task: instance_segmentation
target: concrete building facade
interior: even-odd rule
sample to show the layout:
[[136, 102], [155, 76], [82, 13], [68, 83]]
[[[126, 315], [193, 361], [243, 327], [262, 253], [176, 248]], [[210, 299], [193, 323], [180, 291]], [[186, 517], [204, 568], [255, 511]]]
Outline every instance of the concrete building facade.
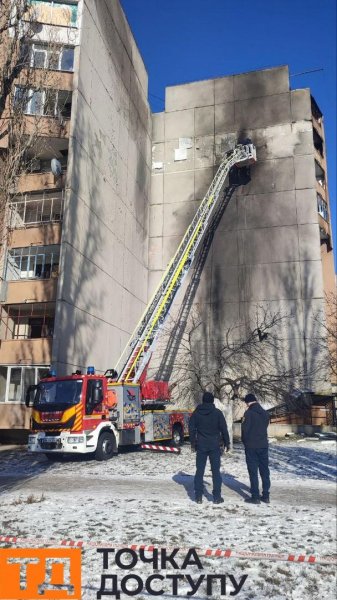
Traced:
[[[28, 427], [28, 414], [23, 405], [26, 386], [39, 380], [51, 363], [61, 375], [94, 364], [98, 372], [113, 367], [213, 177], [223, 153], [244, 137], [250, 137], [257, 148], [258, 162], [251, 170], [251, 181], [235, 190], [217, 230], [194, 301], [205, 310], [209, 338], [220, 337], [229, 325], [248, 322], [257, 305], [293, 313], [292, 325], [280, 333], [283, 340], [282, 361], [312, 365], [318, 355], [312, 340], [320, 335], [311, 317], [324, 308], [324, 290], [334, 288], [334, 276], [322, 115], [309, 90], [290, 90], [288, 68], [283, 67], [171, 87], [166, 89], [165, 112], [151, 115], [147, 98], [147, 72], [118, 0], [37, 1], [39, 33], [32, 43], [32, 55], [45, 52], [50, 31], [60, 46], [58, 67], [53, 67], [53, 84], [59, 94], [70, 94], [66, 113], [44, 116], [48, 142], [36, 157], [36, 167], [19, 178], [10, 202], [10, 218], [3, 262], [1, 296], [0, 397], [0, 429]], [[328, 373], [322, 373], [316, 391], [329, 393]], [[53, 157], [61, 163], [63, 176], [55, 177], [50, 169]], [[35, 118], [33, 107], [27, 107], [27, 123]]]
[[317, 104], [311, 97], [309, 89], [290, 90], [288, 67], [281, 67], [227, 77], [170, 87], [166, 91], [165, 112], [153, 115], [153, 168], [150, 221], [149, 261], [151, 290], [178, 245], [184, 230], [211, 182], [223, 151], [232, 147], [240, 140], [250, 138], [256, 146], [258, 161], [251, 169], [251, 180], [236, 189], [224, 213], [215, 235], [194, 301], [202, 307], [208, 339], [222, 338], [233, 324], [249, 327], [258, 309], [268, 309], [271, 313], [292, 315], [290, 319], [285, 319], [276, 333], [279, 338], [279, 350], [273, 359], [287, 368], [298, 366], [307, 375], [307, 386], [319, 393], [329, 393], [331, 386], [328, 357], [318, 373], [316, 368], [323, 354], [316, 341], [325, 335], [316, 318], [318, 314], [324, 315], [325, 292], [334, 288], [334, 276], [326, 170], [323, 120]]

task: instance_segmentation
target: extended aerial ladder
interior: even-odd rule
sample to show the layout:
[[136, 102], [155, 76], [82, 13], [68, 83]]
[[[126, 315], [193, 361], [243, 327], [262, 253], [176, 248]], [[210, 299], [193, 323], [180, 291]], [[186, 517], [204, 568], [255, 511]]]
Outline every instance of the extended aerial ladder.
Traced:
[[131, 336], [117, 364], [116, 369], [118, 374], [117, 381], [127, 383], [133, 383], [138, 382], [149, 360], [157, 336], [168, 314], [173, 301], [182, 283], [190, 268], [199, 245], [206, 231], [212, 215], [220, 197], [228, 174], [233, 166], [242, 167], [256, 163], [256, 150], [253, 144], [248, 144], [238, 144], [235, 148], [224, 155], [217, 172], [209, 188], [171, 261], [168, 265], [155, 291], [142, 316]]

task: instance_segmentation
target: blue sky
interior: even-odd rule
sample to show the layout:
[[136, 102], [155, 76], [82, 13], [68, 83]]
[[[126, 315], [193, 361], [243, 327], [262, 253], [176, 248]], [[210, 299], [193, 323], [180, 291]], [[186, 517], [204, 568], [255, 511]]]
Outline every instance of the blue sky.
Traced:
[[335, 264], [337, 240], [336, 221], [336, 0], [128, 0], [121, 0], [125, 12], [143, 58], [149, 75], [149, 99], [153, 113], [164, 109], [165, 86], [287, 64], [291, 75], [317, 69], [323, 70], [289, 78], [292, 89], [309, 87], [324, 115], [327, 147], [329, 188], [333, 216]]

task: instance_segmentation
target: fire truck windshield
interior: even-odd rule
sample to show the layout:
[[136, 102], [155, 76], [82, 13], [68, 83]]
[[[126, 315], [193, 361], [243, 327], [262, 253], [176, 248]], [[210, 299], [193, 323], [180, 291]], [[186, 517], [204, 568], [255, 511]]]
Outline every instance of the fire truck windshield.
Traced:
[[40, 405], [59, 404], [74, 405], [80, 402], [82, 386], [82, 380], [62, 380], [64, 381], [46, 382], [40, 382], [37, 388], [34, 401], [34, 406]]

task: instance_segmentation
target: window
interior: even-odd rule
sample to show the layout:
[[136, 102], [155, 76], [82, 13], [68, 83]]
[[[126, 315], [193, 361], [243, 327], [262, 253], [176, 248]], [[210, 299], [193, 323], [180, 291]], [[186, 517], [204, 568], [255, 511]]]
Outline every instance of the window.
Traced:
[[77, 27], [77, 22], [78, 4], [67, 0], [60, 1], [54, 0], [29, 0], [33, 8], [33, 18], [38, 21], [55, 25]]
[[33, 115], [41, 115], [45, 116], [70, 118], [71, 114], [72, 93], [70, 91], [62, 90], [55, 90], [51, 89], [37, 90], [17, 86], [15, 92], [15, 96], [14, 101], [15, 105], [26, 114]]
[[24, 366], [18, 365], [8, 366], [0, 365], [0, 403], [11, 402], [24, 402], [27, 389], [29, 385], [33, 385], [38, 383], [40, 379], [46, 377], [49, 371], [48, 366]]
[[72, 96], [71, 92], [61, 90], [57, 92], [57, 96], [55, 99], [55, 110], [57, 116], [61, 115], [65, 118], [71, 118], [71, 106]]
[[74, 56], [74, 48], [66, 46], [62, 47], [56, 46], [52, 48], [50, 46], [42, 44], [32, 44], [31, 49], [30, 62], [30, 66], [36, 68], [40, 68], [54, 70], [59, 70], [73, 72]]
[[73, 71], [74, 61], [74, 48], [68, 48], [64, 47], [62, 51], [59, 69], [63, 71]]
[[48, 279], [52, 277], [56, 277], [58, 273], [60, 245], [50, 245], [48, 246], [41, 246], [17, 248], [8, 250], [6, 265], [6, 270], [5, 279], [8, 281], [23, 279]]
[[16, 368], [12, 368], [10, 372], [9, 389], [8, 400], [11, 401], [19, 401], [21, 396], [21, 371], [22, 371], [20, 367]]
[[62, 221], [63, 211], [63, 194], [60, 193], [59, 195], [53, 196], [46, 194], [46, 195], [34, 197], [33, 195], [28, 195], [23, 198], [25, 199], [15, 202], [11, 202], [10, 207], [10, 228], [15, 229], [31, 225], [50, 222], [58, 222]]
[[329, 221], [328, 205], [327, 204], [324, 200], [321, 195], [317, 193], [317, 205], [318, 213], [322, 216], [325, 221]]
[[2, 305], [1, 310], [1, 336], [3, 340], [18, 340], [42, 338], [48, 338], [53, 336], [55, 308], [54, 302], [44, 303], [31, 303], [7, 305]]
[[81, 398], [82, 384], [82, 380], [66, 380], [62, 381], [46, 382], [40, 384], [37, 390], [34, 402], [34, 406], [38, 406], [41, 408], [46, 405], [55, 404], [66, 404], [70, 406], [78, 403]]
[[[87, 382], [86, 403], [86, 414], [92, 414], [93, 411], [96, 410], [98, 411], [102, 409], [101, 403], [103, 399], [103, 393], [102, 380], [93, 379], [89, 379]], [[101, 400], [97, 405], [93, 405], [94, 397], [94, 391], [95, 389], [99, 390], [99, 393]]]

